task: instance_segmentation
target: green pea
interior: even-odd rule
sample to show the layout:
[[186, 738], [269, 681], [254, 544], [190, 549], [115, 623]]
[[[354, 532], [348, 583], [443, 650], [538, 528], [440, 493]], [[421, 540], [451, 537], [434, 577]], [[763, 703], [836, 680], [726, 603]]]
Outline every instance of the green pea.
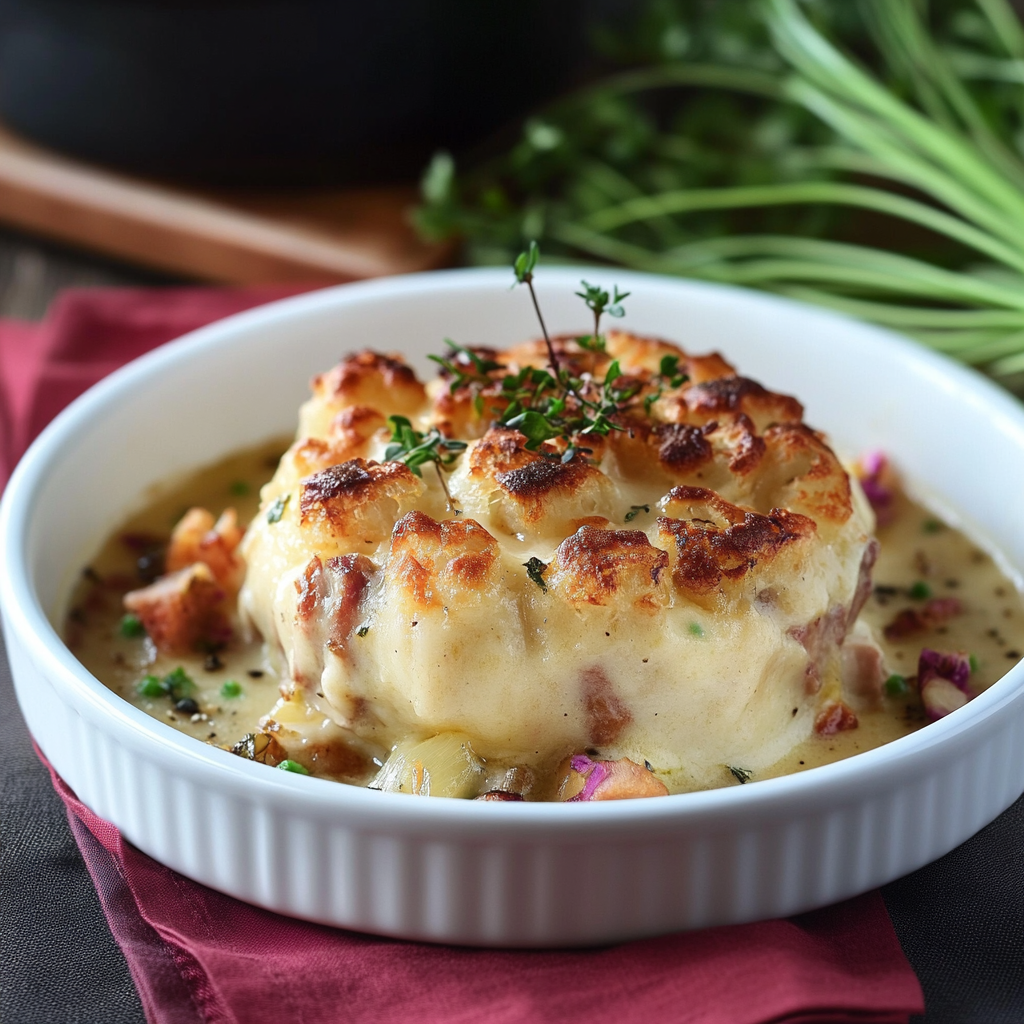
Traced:
[[121, 619], [119, 625], [119, 632], [122, 637], [126, 638], [135, 639], [140, 638], [146, 635], [146, 631], [140, 618], [132, 613], [127, 613]]

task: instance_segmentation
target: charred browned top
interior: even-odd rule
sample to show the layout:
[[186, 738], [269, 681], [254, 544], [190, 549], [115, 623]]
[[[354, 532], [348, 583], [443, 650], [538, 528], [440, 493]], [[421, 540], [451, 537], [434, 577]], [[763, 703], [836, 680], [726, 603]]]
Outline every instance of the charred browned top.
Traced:
[[358, 352], [348, 354], [331, 370], [314, 378], [312, 387], [316, 391], [336, 396], [343, 396], [357, 389], [370, 376], [379, 377], [386, 386], [392, 388], [419, 384], [415, 373], [400, 356], [383, 354], [366, 349]]
[[696, 595], [710, 594], [727, 582], [739, 580], [757, 565], [770, 562], [787, 546], [813, 537], [818, 529], [813, 519], [784, 509], [774, 508], [767, 516], [729, 503], [712, 491], [694, 487], [679, 487], [672, 490], [666, 503], [667, 510], [684, 514], [687, 518], [660, 517], [657, 522], [661, 540], [673, 553], [672, 579], [679, 588]]
[[526, 450], [526, 437], [518, 431], [507, 427], [495, 426], [490, 428], [469, 454], [471, 477], [492, 479], [508, 495], [524, 506], [528, 520], [538, 519], [543, 512], [544, 500], [555, 493], [573, 493], [588, 480], [601, 478], [602, 474], [578, 455], [565, 464], [554, 450], [546, 447], [540, 452]]
[[667, 423], [659, 426], [656, 430], [657, 440], [659, 445], [658, 452], [661, 462], [671, 469], [683, 473], [691, 473], [712, 459], [714, 453], [711, 445], [705, 435], [705, 430], [697, 426], [679, 423]]
[[438, 521], [422, 512], [414, 511], [403, 517], [395, 526], [391, 542], [391, 554], [386, 571], [388, 582], [401, 587], [417, 605], [426, 607], [440, 603], [441, 598], [458, 591], [462, 593], [482, 590], [493, 582], [498, 556], [498, 543], [486, 529], [472, 519], [457, 519]]
[[616, 598], [629, 600], [642, 607], [655, 608], [663, 573], [669, 566], [669, 553], [652, 545], [642, 531], [604, 529], [584, 525], [559, 545], [554, 561], [545, 574], [545, 581], [571, 603], [603, 605]]
[[354, 459], [332, 466], [304, 479], [301, 484], [300, 511], [300, 522], [304, 523], [324, 518], [339, 526], [344, 526], [346, 517], [361, 505], [398, 494], [407, 487], [415, 486], [416, 479], [408, 467], [398, 462], [378, 463], [361, 459]]
[[766, 425], [770, 423], [801, 422], [803, 415], [803, 406], [795, 398], [768, 391], [761, 384], [746, 377], [732, 376], [709, 380], [690, 386], [683, 391], [682, 398], [691, 415], [708, 419], [736, 413], [744, 413], [756, 423]]

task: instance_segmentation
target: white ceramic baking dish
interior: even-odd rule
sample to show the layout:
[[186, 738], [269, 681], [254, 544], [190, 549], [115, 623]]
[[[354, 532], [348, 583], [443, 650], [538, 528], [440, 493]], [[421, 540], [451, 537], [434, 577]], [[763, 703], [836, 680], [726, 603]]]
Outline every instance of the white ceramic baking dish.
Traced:
[[[0, 601], [15, 684], [29, 728], [50, 761], [86, 804], [154, 858], [207, 885], [282, 913], [370, 932], [448, 942], [531, 946], [591, 943], [788, 914], [849, 897], [915, 869], [953, 848], [1005, 809], [1024, 789], [1024, 665], [952, 715], [888, 746], [794, 776], [713, 791], [646, 800], [588, 804], [489, 803], [385, 794], [270, 770], [193, 740], [136, 710], [89, 675], [63, 645], [56, 630], [71, 582], [107, 534], [155, 486], [234, 450], [292, 430], [310, 376], [353, 348], [401, 349], [420, 362], [448, 336], [462, 343], [506, 345], [537, 333], [527, 294], [510, 291], [511, 274], [505, 270], [437, 273], [345, 286], [280, 302], [207, 327], [120, 370], [73, 404], [40, 437], [17, 469], [0, 509]], [[917, 485], [1002, 554], [1011, 571], [1024, 566], [1020, 506], [1024, 488], [1024, 410], [982, 378], [888, 333], [797, 304], [747, 292], [630, 273], [544, 268], [538, 278], [543, 308], [553, 331], [586, 329], [585, 311], [572, 293], [582, 275], [630, 290], [628, 328], [675, 339], [691, 350], [721, 349], [745, 373], [805, 401], [809, 422], [828, 431], [841, 451], [884, 447]]]

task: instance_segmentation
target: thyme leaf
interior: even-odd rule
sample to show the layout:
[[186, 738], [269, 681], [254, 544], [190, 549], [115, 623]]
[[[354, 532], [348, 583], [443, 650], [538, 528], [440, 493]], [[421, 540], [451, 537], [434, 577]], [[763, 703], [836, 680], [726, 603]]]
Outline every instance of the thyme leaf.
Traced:
[[730, 765], [726, 765], [727, 768], [739, 784], [744, 784], [750, 781], [753, 774], [752, 770]]
[[535, 556], [529, 559], [528, 562], [523, 564], [527, 571], [529, 577], [545, 594], [549, 590], [542, 576], [548, 565]]
[[276, 524], [281, 520], [291, 497], [290, 493], [277, 498], [267, 512], [266, 517], [267, 522], [271, 524]]
[[629, 523], [633, 521], [641, 512], [648, 513], [650, 512], [650, 504], [644, 504], [642, 505], [632, 505], [629, 512], [627, 512], [624, 518], [624, 522]]
[[392, 430], [391, 442], [385, 451], [385, 461], [403, 461], [416, 476], [422, 477], [420, 466], [428, 462], [434, 463], [438, 478], [444, 491], [449, 511], [458, 511], [454, 505], [443, 472], [443, 467], [450, 465], [467, 446], [465, 442], [447, 438], [434, 427], [425, 434], [414, 429], [409, 419], [399, 415], [392, 415], [387, 421]]

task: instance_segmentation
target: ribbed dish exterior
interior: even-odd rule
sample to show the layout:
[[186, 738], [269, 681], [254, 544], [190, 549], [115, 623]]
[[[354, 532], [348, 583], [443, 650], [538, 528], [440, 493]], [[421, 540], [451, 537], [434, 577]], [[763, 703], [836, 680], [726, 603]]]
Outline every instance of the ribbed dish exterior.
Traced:
[[837, 901], [887, 882], [948, 852], [1007, 807], [1024, 788], [1024, 699], [984, 725], [983, 733], [926, 751], [909, 764], [895, 765], [890, 785], [832, 786], [812, 797], [793, 795], [751, 813], [722, 814], [720, 807], [613, 824], [597, 836], [591, 822], [526, 820], [512, 837], [507, 827], [493, 832], [479, 815], [469, 828], [426, 816], [399, 829], [364, 804], [346, 808], [346, 800], [298, 800], [294, 787], [247, 794], [206, 762], [158, 746], [146, 749], [119, 735], [118, 722], [95, 722], [94, 711], [64, 699], [41, 673], [15, 635], [9, 650], [20, 702], [41, 749], [81, 799], [140, 849], [191, 878], [243, 900], [292, 916], [363, 931], [441, 942], [522, 946], [587, 944], [785, 915]]

